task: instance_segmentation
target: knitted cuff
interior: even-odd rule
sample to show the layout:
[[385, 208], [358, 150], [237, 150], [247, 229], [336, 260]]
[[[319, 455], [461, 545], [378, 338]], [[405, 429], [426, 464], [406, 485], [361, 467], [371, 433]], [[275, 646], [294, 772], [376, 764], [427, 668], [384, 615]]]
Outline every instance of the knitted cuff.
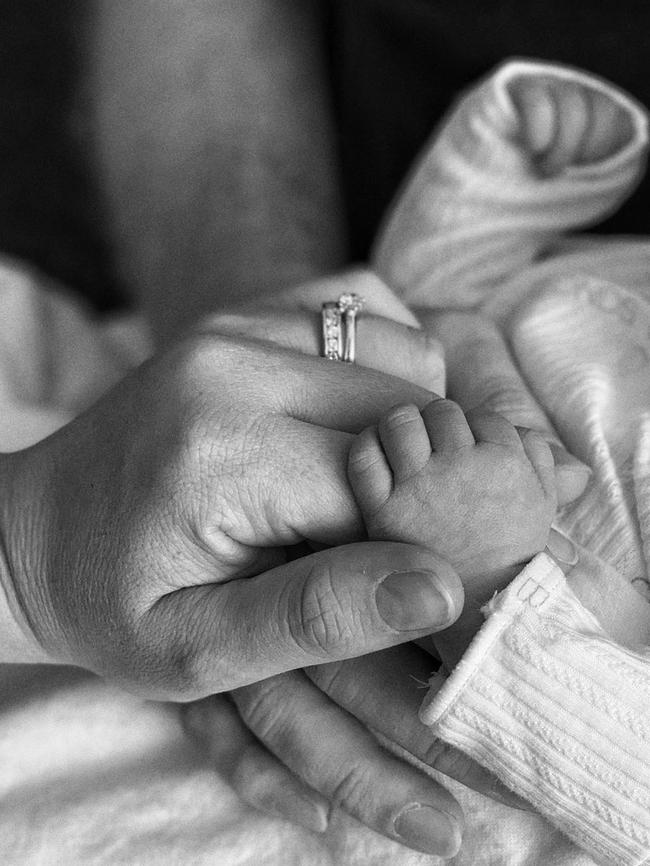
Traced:
[[505, 591], [497, 595], [484, 611], [488, 619], [461, 662], [437, 694], [430, 693], [421, 710], [421, 718], [437, 736], [460, 749], [493, 772], [603, 866], [639, 866], [650, 862], [650, 652], [642, 648], [636, 653], [614, 643], [569, 588], [561, 570], [546, 554], [539, 554]]

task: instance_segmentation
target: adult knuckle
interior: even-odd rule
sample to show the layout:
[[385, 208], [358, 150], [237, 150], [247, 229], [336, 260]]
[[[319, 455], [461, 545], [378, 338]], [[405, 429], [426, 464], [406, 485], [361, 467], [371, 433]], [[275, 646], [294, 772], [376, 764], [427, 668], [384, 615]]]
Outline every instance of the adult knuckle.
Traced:
[[364, 680], [354, 674], [354, 670], [345, 660], [331, 663], [314, 666], [306, 670], [308, 676], [320, 690], [334, 700], [341, 706], [347, 708], [362, 706], [367, 697]]
[[332, 697], [336, 696], [339, 692], [339, 685], [341, 681], [341, 676], [343, 661], [329, 663], [313, 666], [306, 669], [307, 674], [314, 684], [318, 686], [320, 690]]
[[304, 582], [300, 593], [295, 603], [291, 606], [287, 620], [287, 626], [294, 642], [301, 650], [320, 655], [327, 658], [334, 654], [341, 655], [351, 645], [353, 634], [345, 606], [345, 589], [341, 582], [337, 580], [332, 566], [327, 563], [320, 563], [313, 566]]
[[462, 782], [470, 777], [473, 764], [470, 758], [458, 750], [437, 739], [430, 744], [423, 757], [426, 764], [441, 773], [457, 781]]
[[367, 808], [368, 802], [371, 798], [374, 786], [370, 770], [366, 765], [359, 761], [347, 767], [331, 792], [330, 798], [333, 805], [350, 814], [363, 814]]
[[[238, 671], [234, 670], [229, 662], [228, 648], [221, 646], [219, 640], [215, 638], [221, 631], [217, 623], [203, 621], [197, 609], [196, 618], [182, 617], [174, 629], [174, 634], [162, 636], [155, 659], [158, 678], [171, 699], [188, 700], [202, 698], [209, 694], [221, 693], [238, 684]], [[210, 633], [209, 638], [205, 633], [209, 629]]]
[[191, 642], [178, 640], [166, 655], [164, 662], [164, 668], [161, 677], [168, 692], [173, 696], [184, 700], [204, 697], [208, 691], [216, 693], [223, 690], [212, 675], [214, 671], [210, 668], [201, 653], [196, 652]]
[[236, 690], [232, 694], [241, 717], [247, 726], [262, 742], [269, 742], [277, 740], [280, 731], [284, 728], [286, 699], [282, 685], [282, 676], [276, 676]]

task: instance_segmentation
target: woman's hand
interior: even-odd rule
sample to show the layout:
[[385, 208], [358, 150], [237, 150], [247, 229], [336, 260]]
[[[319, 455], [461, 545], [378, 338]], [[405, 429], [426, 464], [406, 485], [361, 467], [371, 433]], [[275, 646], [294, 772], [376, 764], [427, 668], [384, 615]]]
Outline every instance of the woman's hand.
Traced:
[[360, 269], [297, 286], [274, 297], [274, 306], [262, 309], [250, 307], [205, 318], [202, 327], [221, 333], [267, 340], [310, 354], [320, 353], [320, 307], [325, 300], [335, 300], [342, 292], [355, 292], [364, 297], [366, 304], [358, 322], [358, 346], [357, 363], [402, 378], [457, 401], [466, 411], [478, 407], [501, 414], [513, 424], [539, 431], [548, 440], [555, 458], [558, 505], [564, 505], [577, 499], [584, 491], [590, 476], [590, 469], [566, 451], [555, 433], [549, 420], [522, 378], [496, 324], [483, 316], [468, 311], [409, 310], [372, 271]]
[[364, 299], [363, 311], [357, 320], [357, 365], [373, 369], [421, 386], [436, 394], [443, 394], [445, 385], [445, 367], [442, 347], [437, 339], [422, 329], [415, 317], [372, 271], [359, 269], [305, 283], [276, 295], [264, 307], [260, 302], [204, 317], [199, 326], [199, 331], [262, 340], [314, 356], [321, 354], [322, 348], [321, 306], [326, 301], [336, 301], [342, 293], [356, 293]]
[[24, 632], [40, 649], [43, 660], [84, 666], [147, 696], [187, 700], [251, 683], [284, 671], [381, 649], [438, 628], [454, 619], [462, 608], [462, 589], [451, 568], [427, 550], [406, 545], [362, 544], [333, 548], [286, 564], [284, 549], [306, 538], [330, 546], [362, 537], [362, 524], [346, 479], [346, 461], [351, 435], [408, 392], [410, 399], [425, 404], [428, 391], [359, 367], [327, 362], [265, 344], [203, 334], [190, 338], [132, 373], [86, 413], [31, 449], [0, 457], [3, 495], [0, 518], [5, 587]]
[[[334, 804], [390, 838], [396, 838], [395, 821], [399, 806], [427, 786], [429, 803], [433, 803], [440, 790], [418, 770], [388, 755], [368, 729], [376, 730], [401, 753], [403, 749], [427, 765], [497, 799], [519, 803], [485, 771], [458, 752], [435, 740], [418, 719], [418, 710], [434, 664], [429, 655], [412, 644], [335, 664], [312, 667], [305, 673], [293, 672], [235, 691], [230, 698], [214, 696], [187, 708], [186, 724], [242, 798], [258, 808], [282, 816], [309, 829], [323, 831]], [[444, 370], [438, 342], [416, 328], [416, 321], [376, 277], [368, 272], [358, 272], [297, 288], [279, 298], [272, 308], [214, 316], [204, 322], [205, 329], [276, 341], [312, 355], [320, 349], [320, 303], [334, 299], [343, 291], [354, 291], [366, 297], [366, 307], [358, 325], [358, 362], [442, 390]], [[415, 810], [398, 822], [401, 841], [421, 851], [451, 854], [459, 836], [428, 816], [426, 810]]]
[[[433, 739], [416, 715], [433, 665], [429, 656], [415, 646], [409, 645], [339, 663], [311, 668], [305, 674], [293, 673], [237, 691], [231, 700], [215, 696], [190, 709], [187, 723], [243, 798], [252, 804], [314, 830], [324, 830], [333, 803], [339, 805], [373, 828], [394, 839], [394, 812], [387, 808], [391, 793], [415, 784], [420, 772], [402, 763], [399, 771], [367, 729], [374, 730], [427, 765], [497, 799], [519, 804], [490, 774], [456, 751]], [[415, 320], [371, 273], [347, 274], [342, 285], [337, 278], [291, 291], [274, 311], [218, 317], [212, 324], [237, 333], [277, 340], [308, 353], [318, 352], [320, 302], [334, 299], [342, 291], [355, 291], [371, 299], [366, 309], [399, 319], [407, 328], [365, 312], [359, 321], [359, 361], [426, 384], [439, 380], [443, 371], [438, 340], [447, 348], [452, 392], [468, 408], [477, 404], [501, 412], [517, 423], [540, 430], [555, 443], [558, 483], [564, 503], [582, 493], [590, 471], [560, 447], [544, 414], [524, 384], [495, 325], [469, 313], [425, 313], [421, 316], [434, 340], [427, 341], [413, 327]], [[423, 828], [402, 841], [422, 850], [441, 852], [438, 824], [423, 820]], [[328, 732], [336, 731], [336, 738], [314, 735], [320, 729], [311, 710], [316, 704], [327, 710]], [[398, 783], [386, 785], [386, 773], [394, 773]], [[414, 838], [428, 826], [430, 837]], [[286, 300], [293, 310], [284, 312], [281, 307]], [[221, 736], [225, 724], [230, 737]]]

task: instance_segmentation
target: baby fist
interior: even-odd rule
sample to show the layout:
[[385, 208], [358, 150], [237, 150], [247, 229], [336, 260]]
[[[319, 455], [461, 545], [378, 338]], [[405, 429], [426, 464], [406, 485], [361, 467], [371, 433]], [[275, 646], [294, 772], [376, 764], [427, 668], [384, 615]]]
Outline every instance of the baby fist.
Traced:
[[371, 538], [395, 540], [426, 545], [454, 564], [470, 596], [487, 598], [506, 583], [526, 561], [544, 548], [556, 506], [554, 463], [550, 448], [540, 435], [530, 430], [517, 429], [497, 414], [474, 410], [466, 416], [455, 402], [439, 399], [428, 404], [421, 412], [412, 405], [394, 407], [375, 427], [363, 431], [351, 446], [348, 475]]

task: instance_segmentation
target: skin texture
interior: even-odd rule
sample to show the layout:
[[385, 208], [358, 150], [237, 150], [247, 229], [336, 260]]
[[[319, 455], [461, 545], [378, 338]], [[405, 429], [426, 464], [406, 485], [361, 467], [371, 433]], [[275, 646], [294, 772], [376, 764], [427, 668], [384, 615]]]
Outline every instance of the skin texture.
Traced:
[[[385, 622], [373, 600], [377, 585], [372, 548], [326, 551], [285, 564], [284, 547], [308, 539], [321, 545], [350, 542], [362, 536], [361, 520], [344, 475], [351, 432], [407, 388], [424, 403], [428, 392], [368, 370], [329, 364], [261, 343], [236, 341], [204, 334], [180, 344], [134, 372], [88, 412], [37, 446], [1, 459], [7, 497], [2, 515], [5, 553], [17, 600], [33, 635], [53, 660], [80, 664], [152, 697], [187, 699], [238, 686], [295, 667], [375, 649], [407, 639]], [[429, 589], [443, 592], [428, 611], [440, 627], [459, 612], [462, 600], [453, 571], [440, 562]], [[401, 571], [402, 552], [415, 568], [422, 554], [399, 547], [387, 572]], [[351, 627], [358, 615], [366, 622], [362, 629]]]
[[531, 558], [545, 547], [556, 506], [554, 463], [550, 448], [540, 435], [528, 430], [520, 432], [497, 414], [476, 410], [465, 415], [458, 405], [448, 400], [434, 400], [421, 411], [413, 404], [395, 407], [375, 425], [362, 432], [349, 450], [348, 473], [370, 538], [416, 542], [437, 551], [453, 564], [464, 584], [466, 603], [462, 616], [443, 636], [439, 644], [443, 661], [452, 668], [482, 622], [480, 607], [507, 584]]
[[[344, 472], [352, 435], [407, 392], [424, 406], [431, 392], [365, 368], [333, 364], [262, 342], [215, 335], [205, 330], [139, 368], [88, 412], [37, 446], [0, 459], [5, 495], [0, 524], [6, 570], [2, 577], [29, 639], [41, 647], [45, 660], [85, 666], [147, 697], [185, 700], [225, 690], [232, 691], [243, 732], [253, 730], [268, 749], [252, 750], [235, 775], [263, 803], [275, 802], [278, 781], [282, 783], [281, 812], [293, 816], [315, 797], [320, 824], [326, 803], [337, 804], [382, 833], [423, 850], [453, 853], [460, 842], [462, 816], [452, 797], [431, 779], [377, 747], [363, 720], [356, 720], [304, 674], [282, 672], [380, 650], [447, 626], [462, 608], [462, 588], [451, 566], [429, 551], [406, 544], [345, 543], [363, 535], [362, 523]], [[403, 806], [423, 803], [440, 817], [425, 840], [397, 819]], [[303, 539], [339, 546], [285, 563], [284, 548]], [[313, 725], [321, 716], [335, 735], [318, 743], [319, 763], [305, 761], [313, 744]], [[404, 591], [397, 611], [383, 580], [399, 581]], [[411, 336], [406, 327], [385, 322], [397, 345]], [[425, 366], [431, 348], [423, 340], [411, 350]], [[356, 758], [354, 764], [325, 760], [333, 750]], [[402, 699], [398, 693], [392, 718], [398, 717]]]
[[[455, 363], [449, 379], [455, 398], [468, 409], [478, 405], [538, 430], [546, 441], [557, 442], [549, 422], [523, 382], [495, 325], [471, 313], [421, 313], [426, 329], [396, 328], [381, 313], [413, 323], [413, 315], [398, 306], [380, 281], [369, 272], [355, 271], [339, 278], [318, 281], [283, 293], [272, 310], [242, 310], [208, 317], [204, 326], [220, 332], [263, 337], [312, 355], [319, 350], [319, 309], [323, 298], [335, 298], [341, 289], [364, 295], [367, 304], [359, 324], [359, 364], [384, 368], [393, 363], [399, 375], [429, 386], [442, 381], [441, 350]], [[346, 728], [341, 728], [341, 741], [311, 736], [310, 717], [295, 716], [294, 707], [296, 691], [306, 682], [296, 675], [275, 677], [272, 689], [263, 683], [246, 686], [247, 702], [233, 702], [217, 695], [189, 707], [185, 717], [187, 730], [213, 758], [216, 766], [244, 799], [263, 810], [278, 814], [312, 830], [323, 829], [333, 801], [326, 788], [315, 781], [310, 768], [334, 766], [332, 750], [340, 750]], [[304, 674], [339, 708], [340, 718], [350, 725], [350, 743], [356, 736], [356, 721], [368, 726], [430, 766], [485, 794], [520, 808], [522, 803], [499, 785], [488, 773], [455, 750], [433, 739], [418, 717], [423, 691], [434, 665], [428, 652], [411, 644], [345, 661], [308, 667]], [[349, 759], [359, 783], [353, 814], [367, 824], [390, 795], [381, 781], [385, 751], [364, 752], [362, 761]], [[590, 475], [588, 469], [555, 444], [555, 481], [560, 502], [569, 502], [582, 493]], [[221, 733], [225, 724], [238, 731], [237, 742], [256, 746], [237, 749]], [[256, 698], [266, 709], [251, 715], [245, 708]], [[393, 839], [391, 823], [371, 825]], [[297, 737], [287, 735], [303, 724], [306, 735]], [[453, 653], [453, 648], [440, 641], [438, 651]], [[438, 851], [440, 839], [431, 841], [429, 852]], [[260, 722], [267, 716], [275, 721], [271, 726]], [[383, 351], [387, 343], [395, 349], [390, 354]]]

